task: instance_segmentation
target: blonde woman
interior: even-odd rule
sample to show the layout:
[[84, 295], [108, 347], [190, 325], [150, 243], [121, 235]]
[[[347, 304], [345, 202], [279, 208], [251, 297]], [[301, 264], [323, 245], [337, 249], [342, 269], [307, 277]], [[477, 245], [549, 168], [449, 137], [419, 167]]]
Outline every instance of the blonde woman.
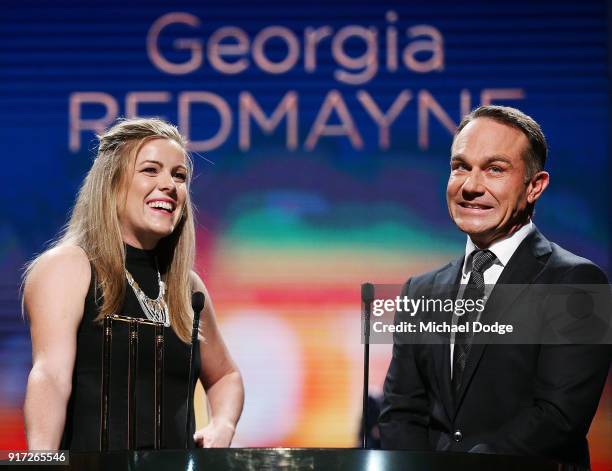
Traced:
[[[79, 192], [69, 223], [56, 243], [31, 263], [24, 277], [24, 305], [31, 327], [33, 366], [29, 375], [24, 409], [28, 448], [36, 450], [70, 449], [80, 451], [96, 451], [99, 445], [102, 329], [103, 317], [115, 313], [166, 322], [163, 443], [166, 448], [184, 447], [190, 335], [193, 316], [191, 297], [193, 292], [200, 291], [206, 294], [195, 364], [211, 406], [210, 423], [195, 433], [195, 418], [191, 417], [194, 447], [226, 447], [230, 445], [243, 405], [244, 394], [241, 376], [224, 343], [216, 324], [214, 310], [204, 284], [193, 269], [195, 246], [193, 210], [189, 192], [192, 165], [183, 139], [175, 127], [159, 119], [127, 119], [118, 122], [100, 137], [97, 156]], [[110, 450], [126, 448], [127, 374], [127, 333], [119, 331], [113, 337], [110, 419]], [[139, 347], [138, 416], [138, 448], [153, 447], [153, 335], [143, 328]]]

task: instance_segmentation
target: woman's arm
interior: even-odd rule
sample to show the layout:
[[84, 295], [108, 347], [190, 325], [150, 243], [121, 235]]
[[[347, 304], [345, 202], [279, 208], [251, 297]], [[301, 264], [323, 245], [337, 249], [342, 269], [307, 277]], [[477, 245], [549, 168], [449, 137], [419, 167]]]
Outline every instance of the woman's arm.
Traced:
[[32, 367], [28, 379], [24, 409], [27, 442], [29, 450], [53, 450], [58, 449], [65, 423], [67, 403], [71, 393], [73, 371], [76, 352], [76, 337], [78, 326], [82, 318], [84, 302], [91, 279], [91, 270], [87, 256], [81, 248], [74, 246], [62, 246], [53, 249], [41, 256], [27, 277], [24, 288], [24, 305], [29, 319], [32, 344]]
[[205, 389], [211, 408], [210, 420], [208, 425], [195, 433], [194, 438], [197, 445], [203, 447], [229, 447], [234, 434], [235, 428], [242, 411], [244, 400], [244, 389], [241, 375], [237, 366], [232, 359], [219, 331], [216, 321], [214, 310], [210, 297], [203, 283], [198, 275], [193, 272], [194, 291], [200, 291], [205, 294], [206, 300], [200, 323], [200, 327], [203, 338], [200, 342], [200, 350], [201, 362], [200, 379]]

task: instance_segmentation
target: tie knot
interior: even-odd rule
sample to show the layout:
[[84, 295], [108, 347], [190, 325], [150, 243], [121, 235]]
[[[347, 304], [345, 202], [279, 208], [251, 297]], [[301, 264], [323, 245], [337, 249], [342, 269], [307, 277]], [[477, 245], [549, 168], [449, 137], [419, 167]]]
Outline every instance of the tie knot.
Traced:
[[472, 258], [472, 271], [481, 273], [488, 269], [494, 262], [497, 258], [494, 253], [488, 250], [479, 250], [474, 252]]

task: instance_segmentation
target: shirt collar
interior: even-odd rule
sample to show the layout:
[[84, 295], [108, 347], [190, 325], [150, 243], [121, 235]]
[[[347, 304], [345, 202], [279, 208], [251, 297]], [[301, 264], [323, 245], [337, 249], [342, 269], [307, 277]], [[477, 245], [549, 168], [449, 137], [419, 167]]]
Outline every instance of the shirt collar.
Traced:
[[[494, 253], [497, 259], [494, 263], [499, 264], [504, 268], [518, 247], [534, 228], [533, 222], [530, 219], [529, 222], [523, 226], [509, 237], [494, 242], [488, 249], [489, 250]], [[471, 269], [468, 263], [471, 254], [475, 251], [479, 249], [468, 235], [466, 245], [462, 272], [465, 277], [470, 273]]]

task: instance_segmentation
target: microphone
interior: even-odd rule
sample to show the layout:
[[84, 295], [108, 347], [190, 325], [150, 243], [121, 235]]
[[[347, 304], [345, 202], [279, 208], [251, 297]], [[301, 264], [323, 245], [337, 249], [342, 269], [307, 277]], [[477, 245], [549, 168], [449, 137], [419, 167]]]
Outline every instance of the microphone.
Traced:
[[364, 338], [363, 393], [362, 416], [362, 448], [367, 449], [367, 423], [368, 401], [369, 365], [369, 350], [370, 328], [370, 319], [372, 308], [372, 303], [375, 297], [375, 289], [373, 284], [369, 283], [365, 283], [361, 285], [361, 298], [364, 308], [364, 323], [363, 328]]
[[200, 315], [205, 303], [205, 297], [203, 293], [198, 291], [192, 294], [193, 324], [192, 330], [189, 366], [187, 405], [187, 410], [185, 428], [185, 449], [189, 449], [189, 444], [192, 439], [190, 436], [190, 419], [193, 409], [193, 397], [194, 391], [192, 387], [194, 372], [194, 359], [198, 337]]
[[204, 307], [205, 301], [205, 295], [201, 292], [197, 291], [192, 294], [192, 308], [194, 312], [193, 326], [192, 335], [192, 344], [197, 339], [199, 327], [199, 321], [201, 312]]
[[373, 284], [368, 282], [361, 285], [361, 294], [362, 302], [365, 303], [370, 304], [374, 301], [375, 295], [375, 289]]

